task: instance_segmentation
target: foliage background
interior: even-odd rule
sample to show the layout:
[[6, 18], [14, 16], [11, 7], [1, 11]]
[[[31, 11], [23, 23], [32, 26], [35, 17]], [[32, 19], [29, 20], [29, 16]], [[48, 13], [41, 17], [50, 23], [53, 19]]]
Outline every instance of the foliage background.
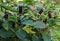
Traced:
[[[35, 6], [35, 4], [37, 4], [38, 3], [38, 6], [37, 7], [39, 11], [39, 8], [41, 8], [44, 7], [47, 8], [47, 12], [50, 9], [50, 10], [56, 9], [58, 16], [60, 16], [60, 3], [59, 0], [53, 0], [53, 1], [52, 0], [38, 0], [38, 1], [33, 1], [33, 0], [28, 1], [28, 0], [24, 0], [19, 2], [25, 3], [25, 4], [32, 5], [32, 6]], [[59, 28], [60, 26], [54, 26], [52, 28], [50, 28], [50, 33], [51, 33], [52, 41], [60, 41], [60, 28]], [[12, 6], [13, 7], [13, 6], [21, 5], [20, 3], [18, 3], [19, 1], [16, 1], [16, 0], [12, 0], [12, 1], [4, 0], [5, 1], [11, 2], [9, 3], [9, 6]], [[43, 5], [41, 5], [41, 7], [39, 7], [40, 4], [39, 4], [39, 2], [42, 2], [43, 3]], [[14, 8], [10, 9], [10, 10], [15, 12], [15, 11], [17, 12], [16, 10], [12, 10]], [[15, 38], [14, 39], [13, 41], [15, 40], [15, 41], [17, 41]], [[51, 3], [54, 3], [54, 4], [51, 4]], [[4, 4], [1, 5], [4, 6]], [[3, 13], [5, 10], [3, 10]], [[1, 41], [4, 41], [4, 40], [1, 40]], [[14, 3], [12, 4], [12, 2]], [[55, 4], [54, 2], [56, 2]], [[16, 7], [14, 7], [15, 9]], [[15, 4], [15, 5], [12, 5]], [[10, 8], [10, 7], [7, 7]], [[60, 25], [60, 24], [57, 24]], [[45, 2], [45, 3], [44, 2]], [[8, 4], [7, 5], [8, 5]], [[5, 7], [6, 8], [6, 7]], [[39, 8], [38, 7], [39, 7]], [[8, 10], [7, 10], [8, 11]], [[60, 20], [60, 19], [59, 19]], [[8, 30], [8, 29], [7, 29]], [[8, 38], [9, 39], [9, 38]], [[13, 38], [12, 38], [13, 39]], [[8, 41], [8, 40], [7, 40]]]

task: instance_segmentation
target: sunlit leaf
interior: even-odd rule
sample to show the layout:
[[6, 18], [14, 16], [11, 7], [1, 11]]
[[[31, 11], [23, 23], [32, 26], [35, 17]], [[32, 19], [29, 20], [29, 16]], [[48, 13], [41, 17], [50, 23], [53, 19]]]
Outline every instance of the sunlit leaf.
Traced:
[[43, 22], [39, 21], [37, 21], [34, 27], [37, 28], [43, 28], [41, 29], [46, 28], [46, 26]]
[[30, 25], [30, 26], [34, 26], [36, 24], [31, 20], [30, 20], [23, 21], [23, 24]]

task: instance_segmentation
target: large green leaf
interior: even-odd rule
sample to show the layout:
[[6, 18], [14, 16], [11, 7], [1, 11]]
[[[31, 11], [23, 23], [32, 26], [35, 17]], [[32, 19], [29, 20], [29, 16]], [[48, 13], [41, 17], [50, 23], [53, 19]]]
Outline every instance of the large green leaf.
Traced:
[[24, 40], [26, 36], [26, 32], [22, 30], [18, 30], [17, 32], [16, 30], [16, 35], [19, 39]]
[[39, 21], [37, 21], [34, 27], [37, 28], [43, 28], [41, 29], [46, 28], [46, 26], [43, 22]]
[[34, 26], [36, 24], [31, 20], [25, 20], [27, 21], [23, 21], [22, 23], [27, 25]]

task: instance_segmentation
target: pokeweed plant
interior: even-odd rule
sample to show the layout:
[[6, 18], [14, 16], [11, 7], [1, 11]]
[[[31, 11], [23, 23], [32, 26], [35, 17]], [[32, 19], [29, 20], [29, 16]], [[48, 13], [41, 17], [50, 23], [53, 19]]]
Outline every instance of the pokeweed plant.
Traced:
[[[47, 4], [48, 6], [46, 6], [46, 4], [43, 4], [43, 3], [38, 3], [41, 4], [41, 8], [40, 9], [38, 7], [40, 7], [40, 5], [38, 7], [34, 7], [35, 5], [32, 5], [29, 3], [29, 1], [27, 3], [26, 2], [24, 2], [22, 5], [17, 5], [16, 4], [15, 5], [9, 2], [3, 2], [0, 0], [0, 38], [2, 38], [2, 39], [5, 38], [6, 41], [7, 41], [7, 38], [12, 41], [51, 41], [52, 39], [51, 39], [50, 31], [48, 30], [54, 26], [59, 26], [60, 27], [58, 24], [57, 24], [59, 21], [60, 19], [56, 12], [56, 14], [54, 14], [54, 12], [53, 11], [55, 10], [55, 8], [54, 9], [50, 9], [54, 7], [49, 7], [52, 6], [52, 4], [54, 5], [54, 3], [49, 3], [49, 5]], [[14, 8], [17, 7], [18, 9]], [[11, 6], [10, 4], [12, 4]], [[52, 15], [54, 15], [53, 17]], [[3, 39], [2, 41], [4, 41]], [[12, 7], [12, 6], [14, 6]], [[14, 2], [13, 2], [14, 3]], [[24, 3], [25, 3], [25, 4]], [[48, 8], [47, 8], [48, 7]], [[39, 9], [39, 10], [38, 9]], [[56, 16], [55, 15], [56, 15]], [[10, 39], [11, 38], [11, 39]]]

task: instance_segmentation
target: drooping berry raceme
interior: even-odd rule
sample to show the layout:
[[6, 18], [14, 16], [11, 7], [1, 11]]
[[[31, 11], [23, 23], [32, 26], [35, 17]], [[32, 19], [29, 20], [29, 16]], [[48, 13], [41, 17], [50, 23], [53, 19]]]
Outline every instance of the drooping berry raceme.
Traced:
[[8, 12], [5, 12], [4, 18], [7, 19], [8, 19]]
[[39, 14], [43, 14], [41, 13], [44, 12], [45, 9], [43, 7], [39, 12]]
[[52, 16], [51, 15], [51, 11], [48, 11], [48, 17], [51, 18]]

